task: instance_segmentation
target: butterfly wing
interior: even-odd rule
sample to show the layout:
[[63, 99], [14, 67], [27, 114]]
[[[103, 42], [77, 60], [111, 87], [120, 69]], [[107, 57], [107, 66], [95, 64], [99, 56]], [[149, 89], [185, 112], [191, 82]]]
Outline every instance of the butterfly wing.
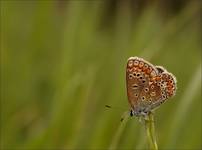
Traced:
[[[147, 98], [151, 103], [144, 108], [144, 113], [147, 113], [157, 108], [169, 98], [175, 95], [176, 91], [176, 81], [175, 76], [165, 70], [163, 72], [161, 69], [157, 76], [152, 78], [149, 87], [148, 97]], [[142, 95], [145, 93], [141, 93]]]
[[136, 57], [132, 57], [128, 59], [128, 61], [126, 70], [126, 74], [127, 90], [128, 100], [134, 113], [138, 115], [140, 113], [151, 103], [149, 100], [149, 86], [151, 81], [150, 79], [156, 76], [158, 73], [157, 69], [151, 64], [143, 59]]
[[146, 114], [156, 108], [161, 104], [167, 99], [172, 96], [175, 95], [176, 89], [176, 80], [174, 76], [170, 73], [167, 72], [167, 70], [160, 66], [154, 66], [148, 62], [141, 58], [136, 57], [132, 57], [128, 59], [128, 60], [126, 72], [127, 92], [129, 104], [131, 105], [131, 109], [132, 109], [135, 115], [142, 115]]

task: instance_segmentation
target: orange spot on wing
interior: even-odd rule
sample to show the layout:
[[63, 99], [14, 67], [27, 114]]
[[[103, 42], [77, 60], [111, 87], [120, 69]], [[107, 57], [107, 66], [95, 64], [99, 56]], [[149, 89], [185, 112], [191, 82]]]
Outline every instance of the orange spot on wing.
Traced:
[[151, 70], [150, 69], [146, 69], [146, 73], [149, 74], [151, 73]]
[[161, 78], [157, 76], [156, 79], [158, 82]]

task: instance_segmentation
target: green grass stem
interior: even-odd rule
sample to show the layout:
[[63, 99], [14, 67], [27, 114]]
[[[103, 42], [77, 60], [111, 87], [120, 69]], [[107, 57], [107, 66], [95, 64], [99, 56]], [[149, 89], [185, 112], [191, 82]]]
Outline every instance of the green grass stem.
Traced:
[[145, 125], [147, 136], [148, 141], [149, 145], [149, 149], [152, 150], [158, 150], [158, 147], [156, 139], [155, 130], [154, 121], [154, 117], [153, 113], [149, 113], [146, 119], [145, 120]]
[[170, 147], [171, 148], [175, 146], [179, 134], [181, 133], [178, 133], [182, 130], [178, 130], [185, 124], [186, 124], [186, 116], [189, 112], [187, 111], [189, 111], [191, 107], [190, 107], [194, 101], [193, 102], [194, 97], [197, 93], [197, 92], [201, 87], [201, 64], [200, 64], [193, 75], [193, 76], [186, 88], [178, 106], [179, 107], [175, 109], [178, 111], [174, 114], [177, 114], [174, 116], [171, 128], [171, 130], [168, 141], [166, 147]]

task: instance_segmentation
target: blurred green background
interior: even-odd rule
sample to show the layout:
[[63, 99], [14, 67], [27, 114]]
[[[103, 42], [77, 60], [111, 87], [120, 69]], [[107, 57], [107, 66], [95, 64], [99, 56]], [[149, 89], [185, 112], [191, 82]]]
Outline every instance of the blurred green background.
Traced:
[[[1, 0], [1, 103], [1, 149], [8, 149], [107, 149], [143, 149], [148, 148], [143, 125], [134, 117], [124, 123], [120, 123], [120, 119], [123, 112], [129, 109], [126, 93], [125, 70], [127, 58], [133, 56], [139, 56], [157, 65], [162, 65], [175, 75], [178, 81], [177, 95], [155, 111], [155, 122], [159, 149], [202, 149], [201, 90], [201, 25], [200, 16], [201, 4], [199, 0], [186, 1], [178, 0], [174, 1], [124, 0], [77, 0], [73, 1], [49, 0], [34, 1], [14, 0]], [[116, 108], [109, 110], [105, 108], [105, 104], [111, 105]]]

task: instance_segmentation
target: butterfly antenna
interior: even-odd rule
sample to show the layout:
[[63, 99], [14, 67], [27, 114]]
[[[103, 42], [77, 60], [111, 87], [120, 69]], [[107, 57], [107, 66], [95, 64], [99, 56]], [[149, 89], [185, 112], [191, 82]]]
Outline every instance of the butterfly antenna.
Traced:
[[112, 108], [118, 110], [125, 110], [127, 108], [121, 107], [115, 107], [117, 106], [114, 107], [110, 105], [105, 104], [107, 105], [105, 105], [106, 108], [110, 108], [111, 109]]
[[[127, 118], [134, 116], [133, 115], [132, 111], [128, 112], [130, 111], [125, 111], [121, 117], [120, 121], [122, 122]], [[110, 105], [105, 105], [106, 108], [111, 109], [111, 108], [124, 109], [121, 107], [113, 107]]]

